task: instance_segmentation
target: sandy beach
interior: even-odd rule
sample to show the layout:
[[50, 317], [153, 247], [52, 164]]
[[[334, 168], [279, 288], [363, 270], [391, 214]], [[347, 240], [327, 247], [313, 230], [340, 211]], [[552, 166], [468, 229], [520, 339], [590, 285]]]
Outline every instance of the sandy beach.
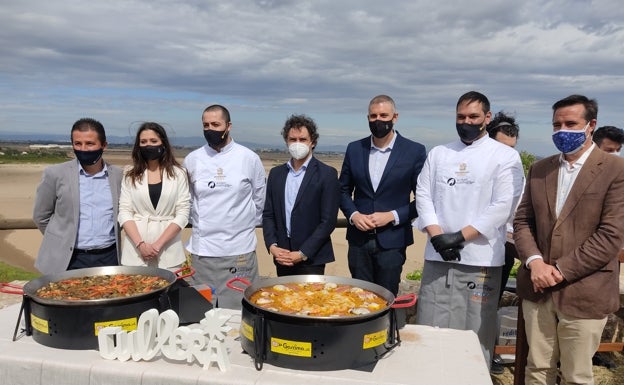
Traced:
[[[41, 179], [42, 171], [49, 165], [37, 164], [0, 164], [0, 177], [3, 187], [0, 191], [0, 218], [21, 219], [32, 219], [32, 211], [36, 188]], [[38, 230], [28, 229], [26, 230], [0, 230], [0, 261], [30, 271], [35, 271], [34, 262], [41, 242], [42, 236]], [[327, 265], [326, 274], [340, 276], [349, 276], [347, 261], [347, 245], [344, 228], [337, 228], [332, 235], [332, 239], [337, 261]], [[409, 272], [422, 267], [424, 243], [427, 239], [420, 231], [414, 230], [415, 244], [409, 247], [407, 251], [408, 258], [403, 269], [403, 277]], [[261, 276], [275, 276], [275, 267], [264, 246], [262, 239], [262, 229], [257, 229], [258, 244], [257, 251]], [[122, 166], [128, 163], [129, 159], [128, 154], [107, 151], [104, 156], [107, 161]], [[272, 167], [283, 162], [285, 154], [273, 154], [262, 157], [267, 173]], [[324, 157], [320, 154], [319, 158], [340, 171], [342, 158], [336, 155]], [[185, 242], [190, 235], [190, 229], [184, 229], [181, 236]]]

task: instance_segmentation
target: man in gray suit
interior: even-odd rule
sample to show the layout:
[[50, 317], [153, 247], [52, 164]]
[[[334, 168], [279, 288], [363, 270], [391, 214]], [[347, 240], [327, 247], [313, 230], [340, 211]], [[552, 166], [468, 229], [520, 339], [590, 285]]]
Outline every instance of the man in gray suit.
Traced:
[[38, 270], [44, 274], [51, 274], [73, 269], [102, 266], [117, 265], [120, 253], [119, 228], [117, 221], [119, 196], [121, 186], [122, 170], [103, 161], [102, 155], [107, 146], [106, 136], [103, 125], [94, 119], [84, 118], [75, 122], [71, 131], [71, 139], [76, 159], [49, 167], [44, 171], [42, 180], [37, 189], [33, 215], [33, 220], [44, 236], [35, 265]]

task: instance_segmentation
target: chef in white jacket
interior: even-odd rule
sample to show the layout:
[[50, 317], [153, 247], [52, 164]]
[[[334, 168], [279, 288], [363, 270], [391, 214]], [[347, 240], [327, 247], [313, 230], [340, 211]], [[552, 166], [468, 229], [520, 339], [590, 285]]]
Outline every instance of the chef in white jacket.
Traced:
[[432, 149], [418, 178], [416, 194], [416, 203], [418, 214], [414, 226], [428, 234], [430, 240], [425, 247], [425, 261], [418, 303], [417, 323], [426, 325], [474, 331], [478, 335], [486, 362], [490, 365], [496, 334], [497, 307], [506, 236], [506, 223], [512, 212], [521, 193], [523, 172], [519, 155], [515, 150], [490, 138], [485, 128], [491, 117], [489, 100], [483, 94], [472, 91], [463, 95], [457, 103], [456, 124], [459, 140]]
[[203, 133], [207, 144], [193, 151], [184, 159], [183, 166], [189, 171], [192, 201], [190, 219], [193, 227], [191, 236], [186, 246], [191, 255], [192, 265], [196, 272], [190, 280], [194, 285], [204, 284], [214, 289], [217, 307], [237, 309], [241, 309], [242, 293], [226, 287], [227, 282], [235, 278], [241, 278], [253, 282], [259, 277], [256, 250], [257, 243], [256, 226], [261, 224], [265, 198], [266, 174], [259, 156], [251, 150], [235, 142], [231, 135], [232, 124], [229, 111], [222, 105], [211, 105], [206, 108], [202, 114]]

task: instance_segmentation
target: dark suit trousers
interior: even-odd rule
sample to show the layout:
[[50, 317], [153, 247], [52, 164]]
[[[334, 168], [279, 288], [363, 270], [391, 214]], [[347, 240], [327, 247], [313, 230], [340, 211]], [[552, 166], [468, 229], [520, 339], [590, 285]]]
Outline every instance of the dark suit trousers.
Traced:
[[118, 261], [117, 250], [113, 246], [112, 250], [102, 253], [95, 254], [89, 253], [74, 252], [74, 253], [66, 270], [71, 270], [85, 268], [107, 266], [115, 266], [119, 265]]
[[[297, 275], [324, 275], [325, 264], [315, 265], [311, 265], [304, 262], [299, 263], [292, 266], [286, 266], [275, 263], [275, 259], [274, 261], [278, 278], [282, 276]], [[288, 238], [288, 244], [287, 249], [292, 250], [294, 249], [290, 238]]]
[[380, 248], [375, 235], [370, 235], [369, 241], [360, 246], [349, 243], [348, 260], [349, 269], [353, 278], [372, 282], [386, 288], [396, 296], [398, 292], [399, 284], [403, 265], [406, 259], [406, 248], [390, 249], [386, 249]]
[[292, 266], [284, 266], [276, 263], [276, 268], [277, 276], [302, 275], [324, 275], [325, 264], [319, 265], [308, 265], [303, 263], [299, 263]]

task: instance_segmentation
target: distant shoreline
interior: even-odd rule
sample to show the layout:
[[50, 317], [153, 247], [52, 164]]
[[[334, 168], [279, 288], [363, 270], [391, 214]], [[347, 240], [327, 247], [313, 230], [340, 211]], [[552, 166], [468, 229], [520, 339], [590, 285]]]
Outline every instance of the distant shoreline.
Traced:
[[[32, 145], [47, 145], [70, 146], [71, 144], [66, 138], [45, 140], [45, 138], [35, 137], [28, 139], [12, 139], [0, 136], [0, 148], [5, 147], [11, 147], [24, 149], [28, 148]], [[171, 144], [176, 152], [185, 155], [194, 150], [204, 145], [203, 138], [195, 137], [190, 137], [180, 141], [179, 138], [170, 137]], [[286, 153], [286, 149], [284, 143], [266, 144], [240, 141], [233, 139], [238, 143], [253, 150], [258, 153]], [[348, 143], [337, 145], [323, 144], [322, 142], [318, 144], [317, 154], [336, 155], [344, 155]], [[119, 137], [111, 136], [107, 136], [109, 150], [131, 151], [133, 139], [129, 141], [120, 141]]]

